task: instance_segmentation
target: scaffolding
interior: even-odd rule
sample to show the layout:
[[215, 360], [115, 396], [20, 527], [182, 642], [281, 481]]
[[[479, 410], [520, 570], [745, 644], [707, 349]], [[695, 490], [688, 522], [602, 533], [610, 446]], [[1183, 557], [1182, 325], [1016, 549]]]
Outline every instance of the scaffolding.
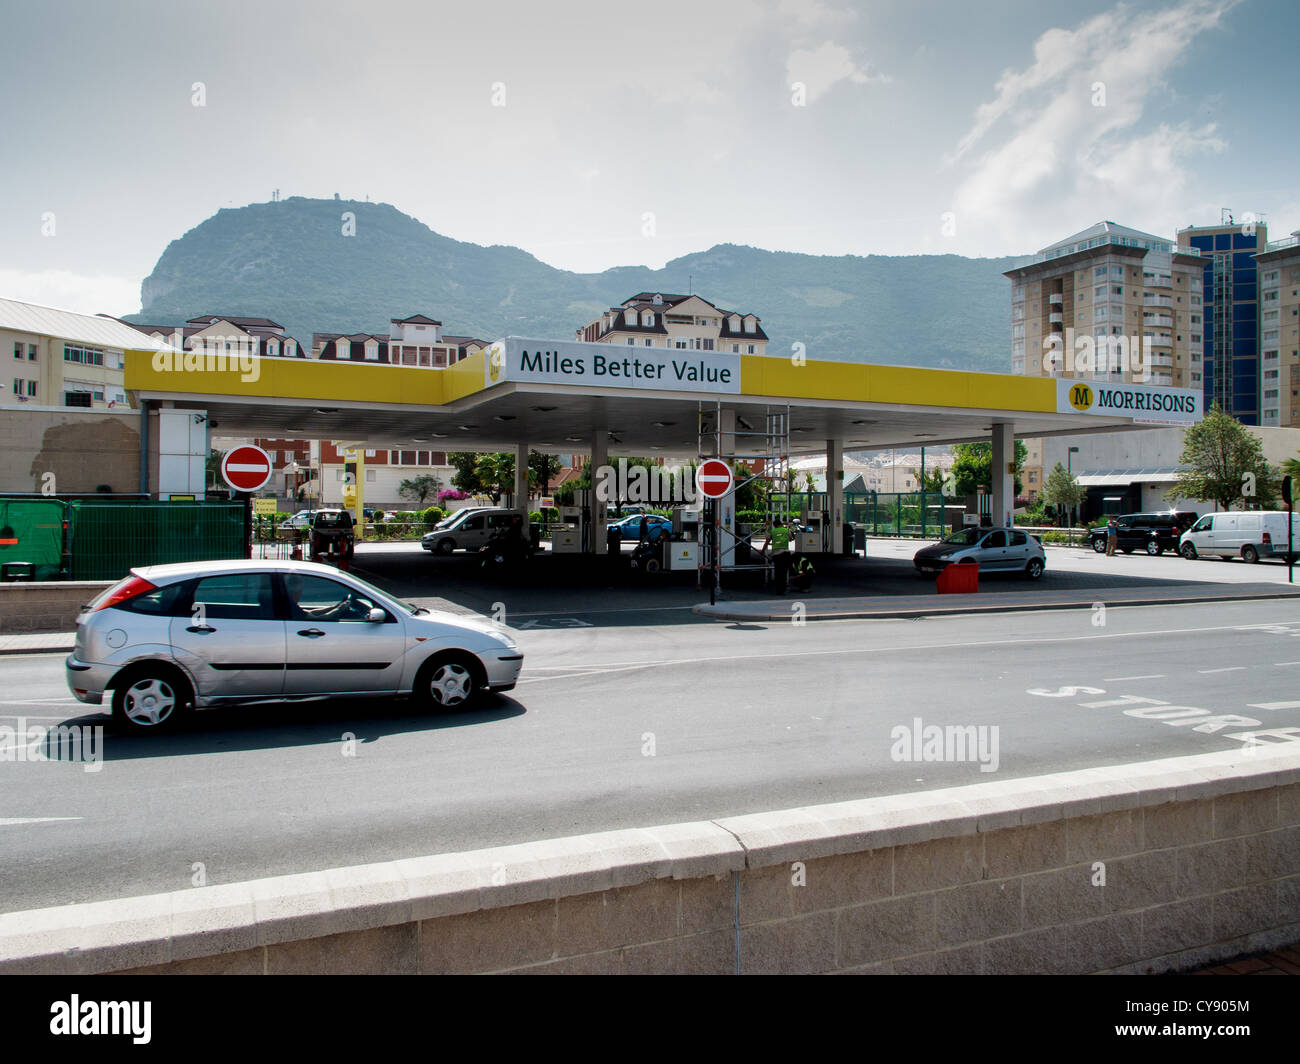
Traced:
[[[762, 570], [769, 583], [773, 574], [773, 531], [790, 523], [790, 496], [793, 485], [790, 481], [790, 405], [765, 407], [761, 416], [723, 408], [721, 400], [698, 404], [698, 453], [701, 459], [715, 458], [727, 462], [735, 475], [730, 522], [725, 520], [722, 508], [705, 499], [700, 524], [699, 582], [702, 586], [707, 572], [710, 591], [716, 589], [722, 571]], [[736, 493], [757, 481], [761, 485], [763, 521], [759, 529], [750, 528], [751, 522], [741, 522], [734, 503]], [[754, 551], [750, 540], [761, 532], [764, 537], [762, 549]]]

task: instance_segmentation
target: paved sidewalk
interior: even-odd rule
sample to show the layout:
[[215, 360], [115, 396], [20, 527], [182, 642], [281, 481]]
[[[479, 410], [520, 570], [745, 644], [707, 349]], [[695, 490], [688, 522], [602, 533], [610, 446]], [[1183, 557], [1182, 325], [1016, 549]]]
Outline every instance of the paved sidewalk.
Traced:
[[693, 607], [696, 614], [722, 620], [749, 621], [789, 621], [795, 602], [802, 602], [807, 620], [886, 618], [1053, 609], [1088, 608], [1099, 602], [1109, 606], [1146, 605], [1300, 597], [1300, 586], [1268, 584], [1245, 584], [1225, 585], [1191, 584], [1162, 586], [1032, 590], [1014, 596], [1003, 593], [931, 594], [908, 596], [851, 596], [808, 599], [793, 591], [784, 597], [741, 601], [725, 601]]
[[23, 654], [53, 652], [67, 652], [72, 650], [75, 642], [75, 631], [61, 633], [29, 633], [0, 635], [0, 655], [9, 654]]

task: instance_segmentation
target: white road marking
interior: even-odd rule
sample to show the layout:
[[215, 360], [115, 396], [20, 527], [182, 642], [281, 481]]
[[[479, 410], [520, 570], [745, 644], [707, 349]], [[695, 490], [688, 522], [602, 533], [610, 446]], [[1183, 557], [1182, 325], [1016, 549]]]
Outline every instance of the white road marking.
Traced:
[[1275, 667], [1279, 667], [1296, 666], [1300, 665], [1300, 661], [1294, 661], [1290, 662], [1273, 663]]
[[1210, 669], [1196, 670], [1201, 674], [1221, 673], [1231, 671], [1244, 671], [1248, 667], [1242, 666], [1237, 667], [1227, 667], [1215, 669]]
[[43, 818], [0, 818], [0, 826], [6, 826], [38, 823], [55, 822], [78, 821], [84, 819], [84, 817], [45, 817]]
[[976, 647], [1011, 646], [1138, 638], [1163, 635], [1208, 633], [1235, 630], [1238, 626], [1225, 625], [1182, 629], [1162, 629], [1143, 631], [993, 640], [948, 642], [872, 647], [858, 647], [836, 650], [773, 650], [757, 654], [733, 654], [637, 661], [627, 661], [567, 666], [537, 666], [537, 668], [591, 668], [595, 664], [601, 667], [612, 665], [672, 665], [798, 657], [888, 654], [925, 650], [966, 649]]
[[1103, 678], [1103, 682], [1117, 682], [1155, 678], [1164, 678], [1166, 674], [1146, 674], [1144, 675], [1129, 676], [1109, 678]]
[[1249, 708], [1254, 708], [1268, 710], [1281, 710], [1300, 709], [1300, 701], [1283, 701], [1279, 702], [1270, 702], [1264, 703], [1248, 704]]

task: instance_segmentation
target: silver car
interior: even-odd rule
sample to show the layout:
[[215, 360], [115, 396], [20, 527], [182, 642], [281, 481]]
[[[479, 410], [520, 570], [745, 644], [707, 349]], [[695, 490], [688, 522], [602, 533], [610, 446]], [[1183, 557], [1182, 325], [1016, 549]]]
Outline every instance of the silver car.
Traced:
[[914, 556], [914, 566], [921, 574], [935, 574], [950, 564], [971, 560], [978, 562], [981, 572], [1004, 571], [1022, 572], [1029, 579], [1035, 580], [1041, 577], [1045, 568], [1045, 555], [1041, 542], [1034, 536], [1014, 528], [993, 528], [970, 526], [958, 530], [940, 542], [921, 549]]
[[105, 691], [111, 690], [113, 719], [127, 730], [158, 731], [178, 721], [191, 709], [258, 701], [327, 697], [409, 696], [430, 709], [465, 709], [483, 692], [513, 689], [524, 659], [510, 631], [487, 622], [407, 605], [354, 576], [314, 562], [234, 561], [173, 564], [139, 568], [95, 599], [78, 618], [75, 647], [66, 661], [67, 684], [78, 701], [101, 705]]

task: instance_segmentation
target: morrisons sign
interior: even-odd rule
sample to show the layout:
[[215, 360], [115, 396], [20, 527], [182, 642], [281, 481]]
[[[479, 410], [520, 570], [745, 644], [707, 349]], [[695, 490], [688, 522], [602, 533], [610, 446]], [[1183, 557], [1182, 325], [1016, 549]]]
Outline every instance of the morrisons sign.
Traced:
[[1203, 402], [1201, 393], [1195, 389], [1145, 386], [1097, 381], [1058, 379], [1057, 384], [1057, 412], [1062, 413], [1081, 413], [1112, 417], [1126, 417], [1139, 424], [1190, 425], [1201, 419]]

